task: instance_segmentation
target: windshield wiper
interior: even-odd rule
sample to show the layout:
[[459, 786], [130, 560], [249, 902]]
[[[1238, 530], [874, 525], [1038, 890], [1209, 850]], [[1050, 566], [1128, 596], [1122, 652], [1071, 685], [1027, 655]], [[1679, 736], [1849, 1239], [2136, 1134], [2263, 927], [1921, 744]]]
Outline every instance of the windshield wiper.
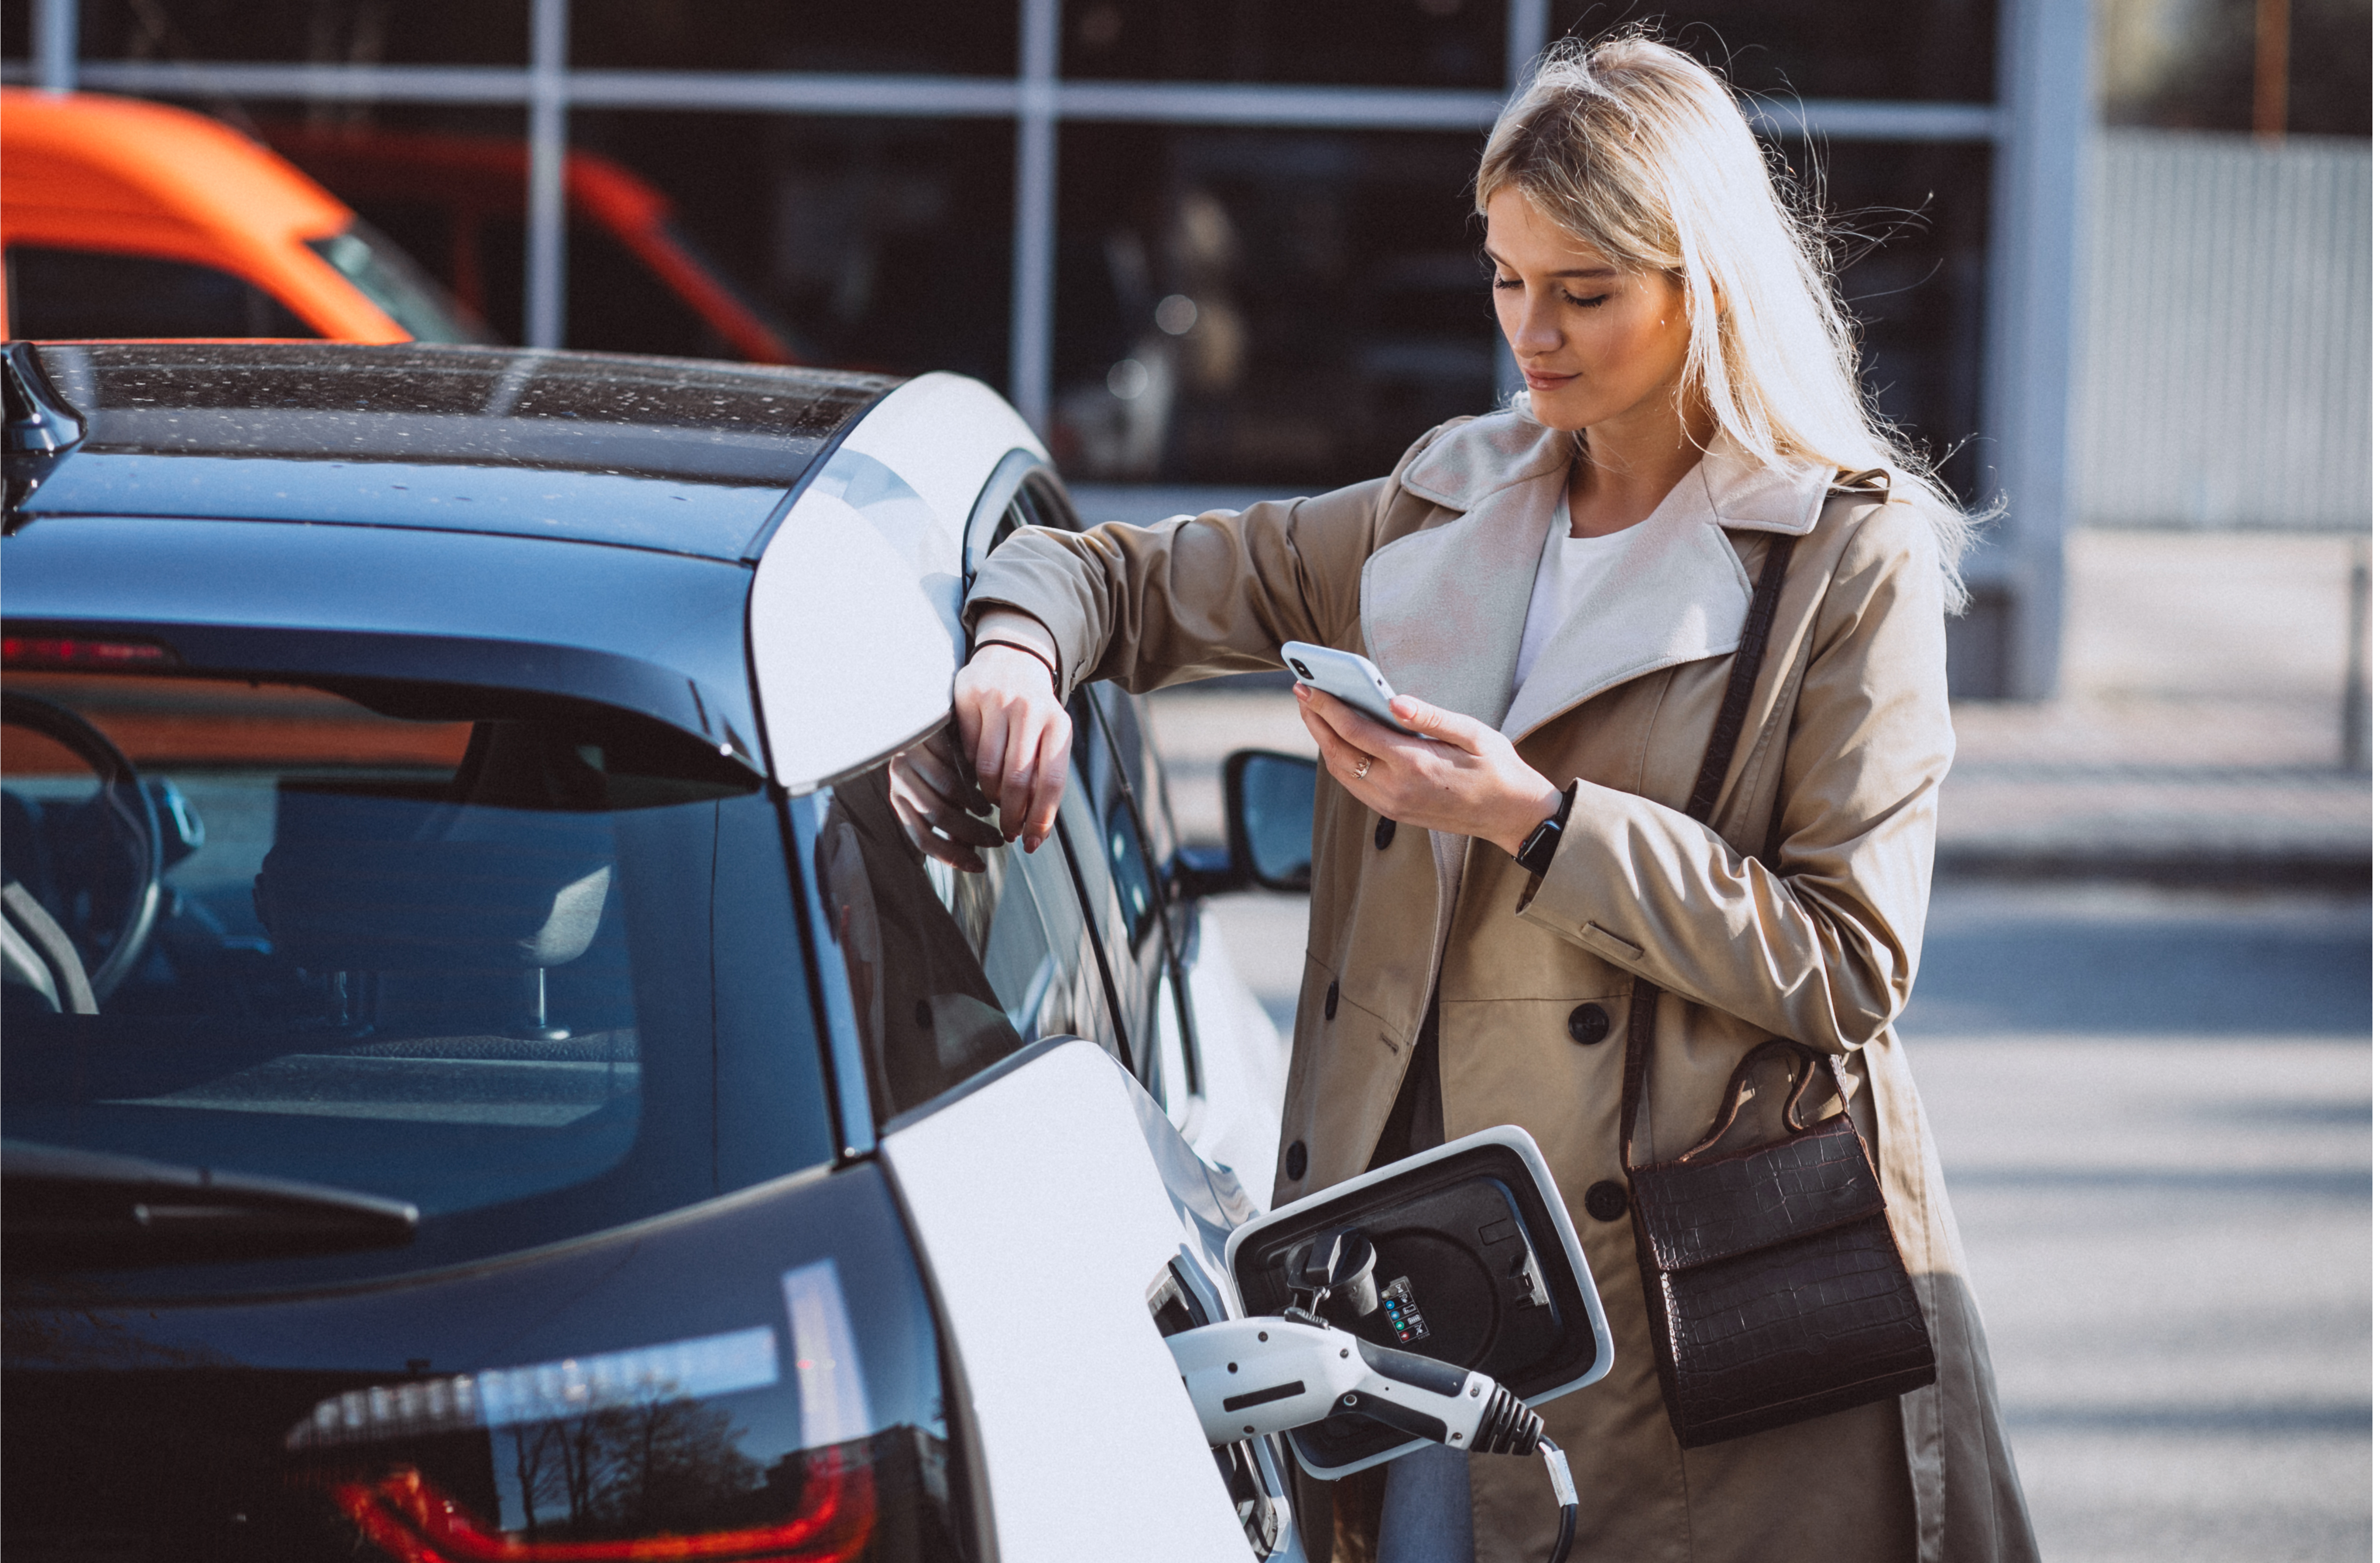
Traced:
[[420, 1216], [412, 1204], [320, 1185], [18, 1141], [0, 1142], [0, 1244], [6, 1265], [74, 1269], [223, 1261], [401, 1246], [412, 1242]]

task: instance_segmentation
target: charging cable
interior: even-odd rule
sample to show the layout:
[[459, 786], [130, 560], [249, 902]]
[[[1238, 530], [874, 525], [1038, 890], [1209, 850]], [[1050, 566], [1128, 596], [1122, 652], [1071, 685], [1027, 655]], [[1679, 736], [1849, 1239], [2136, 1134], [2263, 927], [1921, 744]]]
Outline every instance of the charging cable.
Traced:
[[1563, 1513], [1550, 1563], [1566, 1559], [1574, 1535], [1577, 1496], [1565, 1455], [1545, 1434], [1541, 1418], [1490, 1377], [1427, 1357], [1374, 1344], [1302, 1312], [1295, 1315], [1225, 1320], [1166, 1337], [1210, 1445], [1305, 1427], [1337, 1413], [1360, 1414], [1405, 1434], [1476, 1454], [1541, 1454]]
[[1577, 1494], [1566, 1455], [1550, 1438], [1540, 1436], [1538, 1448], [1547, 1466], [1560, 1511], [1558, 1534], [1549, 1556], [1549, 1563], [1565, 1563], [1574, 1541], [1577, 1514]]

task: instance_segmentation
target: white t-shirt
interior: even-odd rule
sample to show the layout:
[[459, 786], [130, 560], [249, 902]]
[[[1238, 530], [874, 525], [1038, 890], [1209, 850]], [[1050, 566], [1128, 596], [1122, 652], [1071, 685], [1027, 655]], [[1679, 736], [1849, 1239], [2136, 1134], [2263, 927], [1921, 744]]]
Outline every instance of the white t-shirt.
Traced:
[[1630, 540], [1627, 529], [1598, 537], [1574, 538], [1570, 535], [1571, 520], [1566, 495], [1557, 502], [1531, 596], [1514, 676], [1515, 695], [1525, 685], [1545, 646], [1572, 613], [1604, 584]]

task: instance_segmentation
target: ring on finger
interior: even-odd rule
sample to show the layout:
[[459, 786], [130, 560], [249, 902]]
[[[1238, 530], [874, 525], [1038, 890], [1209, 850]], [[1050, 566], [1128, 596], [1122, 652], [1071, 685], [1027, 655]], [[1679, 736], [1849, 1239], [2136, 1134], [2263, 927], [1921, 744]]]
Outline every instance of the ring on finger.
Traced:
[[1366, 755], [1358, 759], [1350, 775], [1355, 780], [1361, 781], [1366, 776], [1374, 762], [1374, 757]]

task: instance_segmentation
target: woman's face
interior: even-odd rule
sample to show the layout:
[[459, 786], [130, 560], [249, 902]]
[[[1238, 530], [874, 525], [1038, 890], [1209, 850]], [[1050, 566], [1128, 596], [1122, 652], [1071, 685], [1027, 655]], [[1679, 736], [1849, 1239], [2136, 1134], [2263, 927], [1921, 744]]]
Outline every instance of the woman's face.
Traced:
[[1684, 368], [1689, 335], [1682, 287], [1667, 273], [1622, 269], [1544, 217], [1520, 190], [1507, 186], [1488, 201], [1486, 250], [1494, 267], [1493, 296], [1500, 326], [1526, 379], [1533, 416], [1551, 429], [1576, 430], [1661, 419], [1673, 426], [1680, 420], [1674, 393]]

